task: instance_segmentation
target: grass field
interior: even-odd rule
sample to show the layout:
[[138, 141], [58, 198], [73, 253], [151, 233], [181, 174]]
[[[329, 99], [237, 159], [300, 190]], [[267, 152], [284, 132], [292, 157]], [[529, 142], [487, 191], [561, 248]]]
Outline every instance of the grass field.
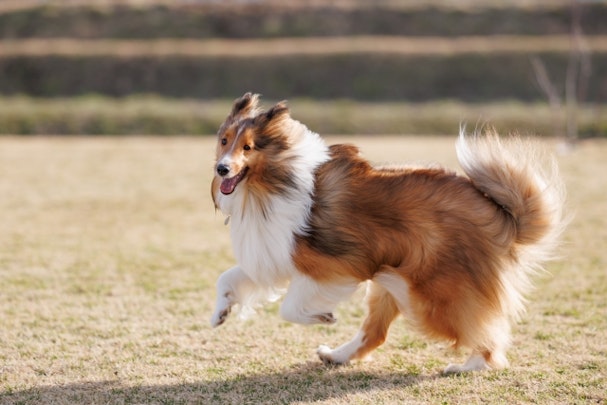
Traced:
[[[234, 263], [223, 217], [215, 213], [209, 195], [213, 142], [212, 138], [21, 138], [1, 137], [0, 148], [0, 404], [190, 404], [322, 403], [331, 404], [450, 403], [607, 403], [607, 176], [607, 142], [599, 140], [584, 141], [568, 155], [559, 157], [575, 217], [566, 233], [562, 259], [549, 265], [549, 274], [539, 278], [524, 321], [514, 327], [514, 344], [508, 355], [512, 365], [508, 370], [444, 377], [439, 372], [447, 363], [464, 360], [465, 353], [453, 353], [442, 344], [427, 341], [410, 331], [403, 320], [395, 323], [386, 344], [375, 353], [374, 360], [338, 368], [326, 368], [314, 356], [318, 344], [338, 345], [355, 333], [365, 314], [359, 299], [339, 307], [337, 326], [302, 327], [281, 321], [274, 303], [246, 322], [233, 319], [214, 331], [209, 326], [216, 276]], [[365, 156], [375, 161], [439, 161], [455, 168], [454, 137], [330, 138], [331, 142], [347, 140], [361, 144]], [[555, 148], [555, 141], [545, 141], [548, 148]]]

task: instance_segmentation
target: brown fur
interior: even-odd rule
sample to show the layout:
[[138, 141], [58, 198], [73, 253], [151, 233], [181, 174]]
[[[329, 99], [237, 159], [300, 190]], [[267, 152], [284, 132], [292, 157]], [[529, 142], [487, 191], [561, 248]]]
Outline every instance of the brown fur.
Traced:
[[318, 170], [315, 200], [310, 221], [309, 236], [299, 237], [294, 257], [298, 269], [317, 280], [330, 281], [337, 277], [354, 276], [361, 281], [373, 279], [377, 272], [385, 270], [385, 266], [405, 279], [411, 288], [412, 316], [427, 334], [467, 345], [469, 338], [460, 329], [460, 325], [470, 323], [481, 325], [500, 311], [499, 295], [501, 287], [497, 275], [504, 259], [511, 255], [517, 227], [512, 216], [476, 189], [469, 180], [442, 169], [420, 169], [376, 170], [357, 154], [354, 146], [331, 146], [332, 159]]

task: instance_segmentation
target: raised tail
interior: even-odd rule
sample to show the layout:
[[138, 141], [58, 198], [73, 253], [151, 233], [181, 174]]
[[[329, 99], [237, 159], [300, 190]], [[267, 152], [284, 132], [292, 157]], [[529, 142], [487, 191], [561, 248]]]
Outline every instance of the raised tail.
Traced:
[[457, 155], [461, 166], [476, 188], [492, 199], [511, 215], [516, 226], [515, 244], [519, 247], [518, 254], [525, 256], [525, 265], [531, 267], [539, 267], [543, 261], [551, 258], [566, 223], [564, 217], [565, 187], [559, 175], [557, 164], [554, 157], [545, 155], [537, 143], [517, 137], [502, 139], [493, 131], [480, 135], [466, 135], [462, 128], [456, 147]]

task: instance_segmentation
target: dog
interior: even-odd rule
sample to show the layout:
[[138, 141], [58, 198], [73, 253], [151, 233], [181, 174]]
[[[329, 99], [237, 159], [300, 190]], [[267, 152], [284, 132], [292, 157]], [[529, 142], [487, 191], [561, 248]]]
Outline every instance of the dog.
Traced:
[[350, 341], [334, 349], [321, 345], [316, 353], [324, 363], [337, 365], [363, 358], [384, 342], [390, 325], [400, 313], [428, 338], [446, 340], [456, 347], [468, 347], [472, 352], [464, 364], [448, 364], [444, 373], [506, 368], [511, 324], [524, 313], [525, 296], [532, 287], [530, 278], [552, 255], [563, 227], [564, 188], [553, 158], [547, 168], [540, 165], [538, 148], [530, 141], [515, 137], [501, 139], [494, 131], [469, 137], [462, 128], [455, 149], [465, 176], [440, 167], [391, 166], [375, 167], [363, 158], [355, 146], [344, 144], [327, 146], [320, 136], [292, 118], [284, 100], [265, 110], [258, 107], [259, 95], [248, 93], [235, 101], [230, 114], [218, 130], [212, 194], [216, 209], [229, 216], [231, 240], [238, 265], [221, 274], [217, 282], [216, 306], [211, 321], [213, 328], [225, 322], [235, 304], [247, 308], [285, 294], [279, 313], [287, 321], [302, 324], [333, 324], [336, 304], [349, 298], [362, 283], [367, 283], [368, 314], [360, 330]]

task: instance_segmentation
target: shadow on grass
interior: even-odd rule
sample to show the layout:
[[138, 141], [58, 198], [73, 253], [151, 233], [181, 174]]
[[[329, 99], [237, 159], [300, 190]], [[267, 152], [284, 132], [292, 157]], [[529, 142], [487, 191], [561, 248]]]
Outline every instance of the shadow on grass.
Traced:
[[382, 391], [415, 385], [426, 379], [433, 379], [439, 376], [425, 376], [394, 372], [363, 371], [347, 368], [330, 368], [317, 363], [305, 363], [275, 373], [254, 375], [239, 375], [229, 378], [169, 385], [150, 385], [126, 386], [117, 381], [85, 382], [56, 386], [44, 386], [18, 391], [0, 393], [0, 403], [5, 404], [182, 404], [256, 404], [260, 403], [277, 404], [286, 404], [298, 401], [318, 401], [341, 397], [349, 393]]

